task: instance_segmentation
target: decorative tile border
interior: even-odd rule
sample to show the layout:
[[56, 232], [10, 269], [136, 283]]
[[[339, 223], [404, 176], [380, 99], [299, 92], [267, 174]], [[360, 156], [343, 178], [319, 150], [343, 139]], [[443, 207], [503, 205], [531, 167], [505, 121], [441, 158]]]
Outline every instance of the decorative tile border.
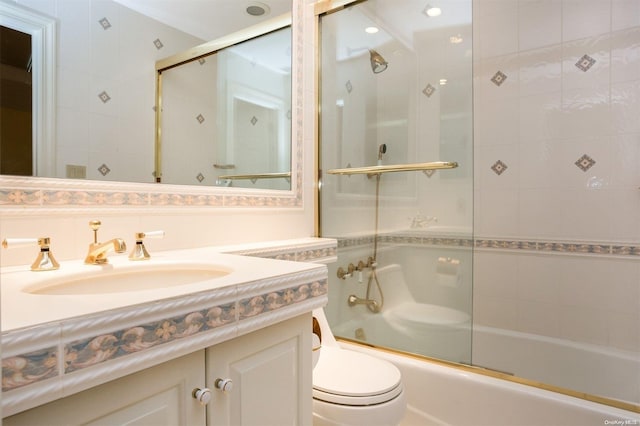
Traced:
[[[636, 257], [640, 256], [640, 244], [633, 244], [626, 245], [617, 243], [548, 241], [536, 241], [491, 239], [466, 237], [426, 236], [406, 235], [399, 234], [386, 234], [378, 237], [378, 242], [393, 244], [407, 244], [431, 246], [444, 246], [449, 247], [503, 250], [530, 251], [549, 253], [580, 254], [611, 256], [621, 256]], [[353, 238], [338, 239], [338, 248], [345, 248], [373, 244], [373, 236], [362, 236]]]
[[92, 366], [113, 359], [132, 354], [160, 345], [230, 324], [236, 321], [237, 303], [228, 303], [175, 316], [122, 329], [110, 333], [77, 340], [64, 345], [64, 374]]
[[316, 243], [299, 245], [295, 243], [278, 247], [252, 248], [225, 251], [225, 253], [281, 260], [304, 262], [313, 262], [320, 263], [328, 261], [334, 261], [337, 255], [337, 248], [336, 241], [332, 239], [318, 239]]

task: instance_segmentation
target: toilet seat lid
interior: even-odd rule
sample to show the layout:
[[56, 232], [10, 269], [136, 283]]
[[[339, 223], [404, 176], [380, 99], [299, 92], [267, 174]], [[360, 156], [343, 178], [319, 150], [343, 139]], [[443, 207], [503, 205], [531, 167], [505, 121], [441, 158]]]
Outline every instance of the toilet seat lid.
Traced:
[[400, 371], [391, 363], [363, 353], [331, 347], [322, 347], [320, 354], [320, 359], [313, 371], [313, 388], [314, 398], [329, 402], [347, 405], [367, 405], [383, 403], [394, 398], [402, 392]]

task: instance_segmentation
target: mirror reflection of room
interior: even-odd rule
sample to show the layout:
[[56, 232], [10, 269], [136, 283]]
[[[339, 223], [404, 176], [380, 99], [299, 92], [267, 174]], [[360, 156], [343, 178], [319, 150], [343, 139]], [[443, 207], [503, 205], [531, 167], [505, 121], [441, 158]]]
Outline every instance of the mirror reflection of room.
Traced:
[[[144, 183], [156, 183], [154, 154], [155, 146], [155, 63], [159, 60], [290, 12], [290, 0], [272, 0], [259, 15], [244, 2], [206, 1], [207, 7], [197, 7], [197, 16], [181, 1], [155, 2], [136, 0], [45, 0], [37, 2], [0, 3], [3, 25], [17, 21], [14, 17], [22, 14], [53, 26], [53, 30], [44, 37], [33, 36], [33, 94], [23, 96], [18, 111], [28, 111], [28, 102], [32, 102], [33, 118], [22, 130], [13, 129], [13, 124], [29, 119], [11, 119], [11, 126], [4, 122], [0, 154], [0, 174], [74, 179]], [[198, 172], [183, 183], [190, 185], [215, 185], [213, 160], [205, 174], [212, 178], [200, 181]], [[8, 131], [22, 135], [27, 142], [20, 142], [21, 150], [16, 149], [17, 138], [8, 136]], [[11, 117], [4, 110], [9, 90], [3, 87], [3, 118]], [[3, 36], [3, 55], [7, 43], [10, 39]], [[15, 157], [20, 152], [23, 158]]]
[[158, 161], [156, 175], [162, 183], [179, 184], [205, 184], [209, 185], [290, 190], [291, 153], [291, 27], [283, 28], [215, 52], [210, 55], [161, 71], [160, 75], [161, 119], [159, 120], [161, 139], [157, 146]]

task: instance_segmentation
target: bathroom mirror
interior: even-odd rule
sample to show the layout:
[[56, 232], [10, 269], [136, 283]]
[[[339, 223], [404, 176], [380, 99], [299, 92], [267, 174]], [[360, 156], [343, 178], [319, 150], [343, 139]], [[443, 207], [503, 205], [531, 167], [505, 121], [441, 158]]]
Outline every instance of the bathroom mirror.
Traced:
[[[93, 180], [134, 183], [155, 183], [155, 62], [203, 43], [291, 12], [292, 0], [266, 0], [259, 2], [240, 2], [233, 0], [97, 0], [82, 2], [67, 0], [44, 0], [36, 3], [31, 2], [1, 3], [0, 15], [4, 24], [19, 15], [39, 15], [54, 23], [53, 41], [46, 39], [39, 45], [35, 39], [33, 49], [44, 49], [43, 56], [50, 59], [49, 74], [44, 77], [45, 84], [33, 80], [34, 102], [44, 92], [47, 96], [44, 107], [38, 100], [33, 111], [43, 111], [33, 120], [33, 130], [41, 129], [40, 133], [34, 133], [34, 170], [30, 176], [73, 179], [64, 181], [64, 185], [86, 184]], [[4, 181], [20, 182], [19, 173], [2, 173]], [[211, 184], [194, 179], [188, 182], [174, 182], [200, 186]], [[41, 72], [34, 61], [33, 74]], [[51, 33], [47, 27], [45, 34]]]
[[291, 22], [290, 13], [248, 29], [202, 45], [157, 62], [157, 125], [155, 159], [155, 174], [157, 182], [176, 184], [191, 184], [195, 181], [208, 185], [285, 190], [291, 189]]

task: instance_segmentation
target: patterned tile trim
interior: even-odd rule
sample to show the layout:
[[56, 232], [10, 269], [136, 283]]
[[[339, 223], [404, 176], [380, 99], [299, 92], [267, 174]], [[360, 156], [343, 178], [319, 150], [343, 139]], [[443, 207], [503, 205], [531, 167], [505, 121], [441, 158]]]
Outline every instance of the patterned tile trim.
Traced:
[[337, 257], [337, 248], [335, 244], [331, 244], [330, 246], [322, 247], [301, 248], [295, 245], [287, 247], [254, 249], [236, 250], [238, 251], [231, 250], [226, 253], [241, 255], [281, 260], [304, 262], [320, 262], [327, 259]]
[[[548, 241], [534, 241], [473, 238], [459, 237], [432, 236], [427, 237], [411, 235], [387, 234], [379, 237], [378, 241], [382, 243], [406, 244], [468, 248], [507, 250], [515, 250], [534, 251], [550, 253], [584, 254], [610, 256], [627, 256], [636, 257], [640, 256], [640, 244], [622, 245], [618, 243], [607, 243]], [[345, 239], [338, 239], [338, 248], [344, 248], [372, 244], [373, 236]]]
[[270, 293], [243, 299], [239, 303], [239, 319], [241, 320], [277, 310], [309, 299], [322, 296], [328, 293], [328, 284], [327, 279], [310, 283], [271, 292]]
[[58, 367], [58, 352], [57, 347], [49, 347], [44, 349], [24, 354], [2, 359], [2, 392], [14, 389], [54, 377], [59, 374]]
[[64, 374], [86, 368], [113, 359], [132, 354], [160, 345], [208, 331], [225, 325], [232, 324], [236, 321], [237, 304], [233, 302], [222, 305], [217, 305], [204, 309], [127, 328], [110, 333], [79, 340], [66, 344], [64, 350]]

